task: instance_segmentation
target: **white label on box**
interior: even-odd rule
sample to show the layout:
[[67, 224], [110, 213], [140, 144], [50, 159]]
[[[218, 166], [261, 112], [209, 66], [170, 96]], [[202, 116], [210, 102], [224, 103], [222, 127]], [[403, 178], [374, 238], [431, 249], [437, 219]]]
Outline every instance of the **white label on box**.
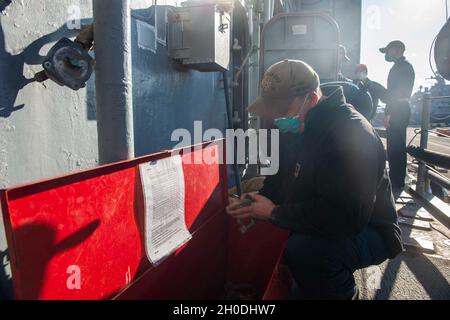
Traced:
[[307, 32], [307, 25], [292, 25], [292, 29], [293, 35], [305, 35]]

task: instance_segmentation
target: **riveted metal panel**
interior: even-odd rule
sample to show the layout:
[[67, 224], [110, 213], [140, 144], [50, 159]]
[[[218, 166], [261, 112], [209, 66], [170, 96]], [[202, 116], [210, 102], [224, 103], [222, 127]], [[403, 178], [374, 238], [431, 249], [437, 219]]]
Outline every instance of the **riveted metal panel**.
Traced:
[[304, 13], [296, 13], [280, 14], [270, 20], [266, 25], [263, 30], [261, 50], [262, 72], [275, 63], [285, 59], [296, 59], [305, 61], [313, 67], [318, 73], [322, 81], [329, 80], [336, 80], [338, 72], [338, 57], [339, 35], [338, 27], [334, 20], [329, 16], [322, 13], [314, 12], [306, 12]]

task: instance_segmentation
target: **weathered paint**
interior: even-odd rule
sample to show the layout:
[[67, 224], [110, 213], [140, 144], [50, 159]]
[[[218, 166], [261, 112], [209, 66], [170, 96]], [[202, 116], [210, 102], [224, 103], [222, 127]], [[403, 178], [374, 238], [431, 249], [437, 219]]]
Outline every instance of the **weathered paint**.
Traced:
[[[79, 11], [82, 24], [92, 23], [92, 1], [88, 0], [18, 0], [13, 2], [0, 13], [0, 188], [95, 166], [98, 162], [97, 128], [95, 104], [95, 75], [91, 78], [86, 87], [76, 92], [47, 80], [44, 84], [26, 81], [40, 71], [43, 58], [53, 44], [62, 37], [74, 38], [77, 31], [67, 29], [67, 22]], [[163, 35], [165, 28], [165, 7], [158, 11], [157, 19], [161, 22], [157, 27], [159, 40], [155, 52], [138, 46], [136, 26], [138, 19], [155, 26], [155, 18], [152, 7], [153, 0], [131, 0], [132, 66], [135, 155], [138, 156], [173, 147], [177, 142], [170, 141], [172, 131], [177, 128], [185, 128], [192, 131], [194, 120], [203, 120], [203, 129], [214, 128], [223, 129], [225, 124], [225, 112], [223, 88], [219, 73], [202, 73], [184, 68], [169, 59]], [[5, 252], [6, 244], [0, 223], [0, 252]], [[165, 1], [166, 4], [175, 4], [181, 1]]]
[[[95, 106], [95, 81], [93, 76], [85, 88], [76, 92], [47, 80], [44, 85], [37, 83], [28, 83], [26, 79], [30, 79], [41, 70], [42, 57], [54, 43], [62, 37], [74, 37], [77, 30], [68, 30], [66, 24], [73, 16], [78, 5], [83, 24], [92, 22], [92, 4], [90, 0], [15, 0], [0, 13], [0, 188], [93, 166], [98, 163], [97, 129]], [[155, 16], [151, 7], [153, 0], [131, 0], [133, 106], [135, 147], [135, 155], [138, 156], [173, 147], [178, 142], [170, 141], [172, 131], [177, 128], [185, 128], [192, 131], [194, 120], [203, 120], [203, 130], [210, 128], [223, 128], [225, 124], [225, 113], [223, 86], [219, 73], [202, 73], [184, 68], [168, 58], [163, 34], [165, 29], [164, 8], [156, 16], [159, 23], [155, 26]], [[136, 25], [138, 20], [146, 22], [158, 29], [156, 50], [149, 50], [143, 46], [138, 47]], [[5, 244], [0, 231], [0, 252], [5, 251]], [[351, 54], [352, 43], [344, 42]], [[164, 4], [182, 3], [168, 0]]]
[[[80, 3], [82, 23], [90, 23], [92, 18], [91, 1], [59, 0], [56, 6], [53, 1], [14, 1], [1, 13], [0, 48], [0, 106], [0, 188], [96, 165], [98, 161], [95, 104], [95, 81], [92, 77], [86, 88], [76, 92], [47, 80], [44, 85], [37, 83], [25, 83], [39, 71], [43, 56], [54, 43], [63, 36], [73, 37], [77, 32], [67, 29], [66, 23], [70, 16], [69, 11], [72, 5]], [[171, 132], [178, 127], [193, 130], [193, 120], [203, 120], [204, 128], [215, 127], [220, 129], [224, 127], [223, 85], [219, 73], [202, 73], [184, 68], [169, 59], [164, 41], [158, 41], [156, 53], [138, 47], [136, 27], [137, 21], [144, 21], [154, 26], [155, 22], [150, 1], [132, 1], [133, 7], [146, 9], [132, 9], [132, 22], [133, 96], [136, 156], [174, 146], [176, 142], [170, 142]], [[164, 22], [165, 8], [158, 10], [159, 21]], [[158, 28], [162, 34], [165, 29], [161, 24]]]
[[[45, 86], [37, 82], [27, 83], [29, 79], [42, 69], [41, 64], [43, 56], [58, 39], [64, 36], [74, 36], [76, 32], [67, 29], [66, 22], [70, 15], [66, 13], [76, 1], [60, 0], [57, 5], [50, 1], [13, 1], [0, 15], [0, 150], [0, 187], [4, 187], [94, 165], [97, 161], [96, 132], [96, 122], [88, 120], [88, 106], [87, 101], [92, 99], [87, 90], [73, 91], [67, 88], [63, 88], [50, 81], [45, 81]], [[89, 1], [78, 1], [82, 4], [81, 18], [89, 18], [92, 14]]]
[[339, 26], [341, 44], [345, 46], [347, 50], [347, 53], [351, 61], [342, 65], [342, 71], [344, 75], [349, 76], [353, 74], [354, 65], [360, 62], [361, 42], [361, 29], [362, 7], [362, 0], [327, 0], [319, 1], [297, 0], [284, 0], [285, 9], [287, 12], [318, 11], [328, 14], [335, 19]]
[[[219, 73], [203, 73], [185, 68], [176, 62], [167, 58], [167, 48], [164, 44], [164, 27], [156, 26], [160, 31], [161, 40], [156, 43], [156, 53], [133, 45], [132, 57], [133, 61], [133, 90], [135, 146], [135, 152], [136, 156], [147, 154], [156, 151], [173, 147], [177, 142], [171, 141], [171, 133], [178, 128], [185, 128], [192, 132], [194, 121], [199, 120], [203, 121], [203, 129], [214, 128], [224, 129], [226, 108], [224, 104], [223, 84]], [[139, 39], [136, 31], [138, 20], [154, 25], [154, 15], [146, 9], [134, 11], [132, 15], [132, 41], [135, 45]], [[165, 8], [160, 8], [157, 13], [160, 24], [164, 23]]]
[[131, 38], [131, 20], [129, 0], [93, 0], [93, 6], [95, 41], [94, 49], [96, 58], [96, 64], [95, 68], [96, 76], [95, 90], [97, 118], [97, 127], [99, 162], [103, 164], [134, 158], [132, 87], [132, 78], [131, 71], [132, 67], [131, 56], [132, 49]]

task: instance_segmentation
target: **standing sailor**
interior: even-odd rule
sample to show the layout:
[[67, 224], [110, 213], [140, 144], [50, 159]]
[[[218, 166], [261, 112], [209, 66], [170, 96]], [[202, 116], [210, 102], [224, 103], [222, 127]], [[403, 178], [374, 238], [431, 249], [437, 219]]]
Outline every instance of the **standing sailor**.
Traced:
[[410, 109], [409, 100], [411, 96], [414, 84], [415, 74], [413, 67], [405, 58], [404, 53], [406, 48], [403, 42], [397, 40], [389, 43], [385, 48], [381, 48], [380, 52], [385, 54], [385, 60], [394, 64], [389, 73], [387, 85], [387, 93], [385, 99], [386, 106], [385, 113], [385, 126], [387, 130], [387, 151], [390, 170], [390, 176], [393, 188], [395, 193], [400, 192], [403, 187], [405, 182], [407, 161], [406, 144], [406, 130], [409, 123], [411, 113]]
[[372, 109], [370, 114], [368, 118], [369, 121], [372, 120], [376, 113], [379, 103], [380, 99], [386, 97], [386, 89], [382, 85], [375, 81], [369, 79], [368, 74], [368, 67], [364, 64], [359, 64], [355, 66], [354, 77], [353, 83], [357, 85], [360, 89], [366, 91], [370, 93], [372, 100]]

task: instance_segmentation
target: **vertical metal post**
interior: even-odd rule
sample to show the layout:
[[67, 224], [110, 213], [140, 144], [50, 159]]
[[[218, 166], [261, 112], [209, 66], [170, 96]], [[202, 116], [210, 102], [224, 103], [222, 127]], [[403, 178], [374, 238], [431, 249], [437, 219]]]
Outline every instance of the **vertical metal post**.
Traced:
[[[249, 23], [249, 28], [252, 46], [257, 47], [257, 48], [249, 58], [248, 81], [248, 99], [249, 103], [253, 103], [259, 95], [260, 77], [260, 45], [261, 23], [261, 16], [263, 12], [263, 4], [262, 0], [256, 1], [247, 0], [247, 7]], [[259, 117], [253, 116], [249, 116], [248, 128], [253, 129], [259, 129], [261, 126]], [[259, 174], [259, 170], [257, 165], [248, 165], [246, 171], [249, 176], [255, 176]]]
[[[225, 98], [226, 107], [227, 111], [228, 129], [234, 129], [234, 126], [232, 112], [233, 109], [230, 102], [229, 83], [227, 71], [223, 71], [222, 75], [223, 75]], [[242, 194], [241, 178], [239, 168], [237, 156], [237, 143], [233, 137], [233, 150], [234, 154], [233, 157], [233, 172], [238, 196], [241, 196]]]
[[264, 23], [267, 23], [271, 18], [273, 14], [273, 4], [274, 6], [273, 0], [264, 0]]
[[[420, 148], [425, 149], [428, 147], [428, 133], [430, 122], [431, 95], [432, 94], [428, 92], [423, 95], [422, 120], [421, 129]], [[421, 194], [429, 193], [430, 188], [430, 183], [427, 177], [427, 169], [425, 163], [419, 162], [418, 174], [417, 185], [417, 192]]]
[[134, 144], [132, 90], [131, 39], [131, 23], [130, 0], [93, 0], [93, 7], [95, 51], [96, 65], [96, 71], [95, 78], [98, 141], [99, 159], [100, 164], [109, 163], [134, 157]]
[[[260, 24], [260, 12], [258, 12], [258, 3], [255, 7], [252, 2], [249, 1], [247, 8], [249, 13], [248, 17], [250, 26], [249, 26], [251, 34], [252, 44], [253, 46], [257, 46], [259, 48], [249, 57], [249, 75], [248, 79], [249, 83], [248, 86], [249, 90], [249, 103], [251, 103], [258, 97], [259, 93], [260, 75], [259, 76], [260, 68], [259, 62], [260, 46], [260, 31], [261, 33]], [[255, 126], [258, 127], [260, 123], [255, 123]]]

